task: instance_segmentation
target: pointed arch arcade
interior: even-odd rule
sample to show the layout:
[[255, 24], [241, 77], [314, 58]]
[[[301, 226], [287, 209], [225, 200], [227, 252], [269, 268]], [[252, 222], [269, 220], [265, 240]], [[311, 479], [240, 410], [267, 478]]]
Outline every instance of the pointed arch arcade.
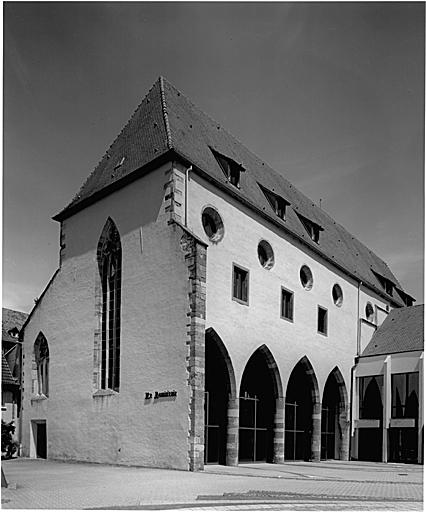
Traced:
[[320, 456], [321, 430], [321, 405], [318, 382], [313, 368], [308, 358], [304, 356], [299, 361], [292, 370], [287, 386], [285, 401], [285, 460], [319, 460]]
[[240, 462], [249, 461], [258, 462], [262, 461], [279, 463], [283, 461], [284, 453], [283, 408], [283, 391], [281, 378], [275, 359], [267, 346], [263, 344], [250, 357], [245, 367], [241, 381], [239, 397], [239, 458]]
[[346, 416], [348, 404], [348, 398], [346, 386], [342, 375], [337, 365], [330, 373], [326, 382], [323, 393], [321, 423], [321, 459], [333, 459], [348, 460], [349, 442], [349, 422]]
[[230, 465], [234, 465], [237, 447], [235, 443], [235, 430], [239, 429], [235, 422], [235, 405], [236, 387], [234, 369], [229, 354], [222, 340], [215, 330], [211, 327], [206, 330], [205, 337], [205, 404], [204, 409], [205, 433], [205, 463], [216, 463]]
[[121, 292], [122, 252], [120, 236], [114, 221], [109, 217], [104, 226], [97, 247], [97, 260], [99, 276], [98, 311], [100, 319], [100, 347], [98, 346], [98, 357], [97, 365], [98, 369], [97, 382], [98, 389], [110, 389], [118, 392], [120, 383], [120, 342], [121, 320]]

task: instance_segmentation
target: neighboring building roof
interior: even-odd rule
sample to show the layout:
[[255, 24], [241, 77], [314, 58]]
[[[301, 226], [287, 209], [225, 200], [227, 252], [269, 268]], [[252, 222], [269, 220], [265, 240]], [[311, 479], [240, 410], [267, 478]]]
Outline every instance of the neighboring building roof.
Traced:
[[384, 321], [374, 334], [370, 342], [362, 353], [361, 357], [396, 353], [412, 351], [420, 351], [424, 350], [424, 304], [415, 306], [393, 309], [388, 315]]
[[[194, 171], [199, 173], [285, 230], [349, 274], [368, 285], [397, 305], [403, 305], [406, 295], [385, 262], [377, 256], [298, 190], [287, 180], [251, 152], [164, 79], [160, 77], [145, 97], [128, 122], [70, 204], [53, 218], [59, 222], [119, 187], [140, 176], [141, 170], [170, 155], [176, 155], [193, 165]], [[242, 173], [239, 190], [228, 182], [212, 151], [212, 149], [242, 165], [246, 172]], [[280, 196], [289, 203], [285, 220], [280, 219], [273, 210], [260, 185]], [[318, 244], [312, 240], [303, 226], [298, 214], [310, 220], [323, 228]], [[398, 291], [394, 291], [393, 297], [384, 291], [380, 276], [394, 283]]]
[[2, 308], [2, 341], [15, 342], [17, 341], [17, 338], [11, 334], [15, 330], [20, 331], [24, 323], [28, 316], [28, 314], [22, 312], [9, 309], [5, 308]]
[[17, 381], [13, 376], [7, 361], [4, 355], [2, 353], [2, 384], [11, 384], [13, 385], [17, 384]]

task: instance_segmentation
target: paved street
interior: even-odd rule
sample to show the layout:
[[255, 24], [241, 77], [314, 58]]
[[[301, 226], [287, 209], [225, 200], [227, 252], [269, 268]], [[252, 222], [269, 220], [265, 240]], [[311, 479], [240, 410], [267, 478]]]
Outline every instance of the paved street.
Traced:
[[235, 468], [212, 465], [207, 466], [204, 472], [194, 473], [181, 471], [88, 464], [24, 459], [3, 462], [3, 469], [12, 488], [2, 489], [2, 508], [9, 509], [78, 509], [191, 510], [401, 510], [423, 510], [423, 466], [413, 465], [331, 461], [314, 463], [290, 462], [279, 465], [263, 464], [246, 464]]

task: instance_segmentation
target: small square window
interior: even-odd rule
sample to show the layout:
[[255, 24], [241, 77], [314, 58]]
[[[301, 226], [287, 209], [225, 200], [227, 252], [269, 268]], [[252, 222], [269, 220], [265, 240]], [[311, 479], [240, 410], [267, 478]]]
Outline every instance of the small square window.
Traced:
[[248, 305], [248, 288], [249, 272], [246, 270], [234, 264], [233, 267], [233, 299]]
[[293, 321], [293, 311], [294, 297], [294, 293], [282, 287], [281, 302], [281, 318], [291, 321]]
[[327, 335], [328, 331], [328, 310], [320, 306], [318, 306], [318, 332], [324, 335]]

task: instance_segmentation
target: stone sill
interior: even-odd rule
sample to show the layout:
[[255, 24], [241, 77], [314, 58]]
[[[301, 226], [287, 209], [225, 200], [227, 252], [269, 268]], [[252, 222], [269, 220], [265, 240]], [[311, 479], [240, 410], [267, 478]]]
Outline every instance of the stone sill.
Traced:
[[115, 391], [110, 389], [99, 389], [92, 394], [93, 398], [105, 396], [111, 396], [118, 395], [120, 394]]

